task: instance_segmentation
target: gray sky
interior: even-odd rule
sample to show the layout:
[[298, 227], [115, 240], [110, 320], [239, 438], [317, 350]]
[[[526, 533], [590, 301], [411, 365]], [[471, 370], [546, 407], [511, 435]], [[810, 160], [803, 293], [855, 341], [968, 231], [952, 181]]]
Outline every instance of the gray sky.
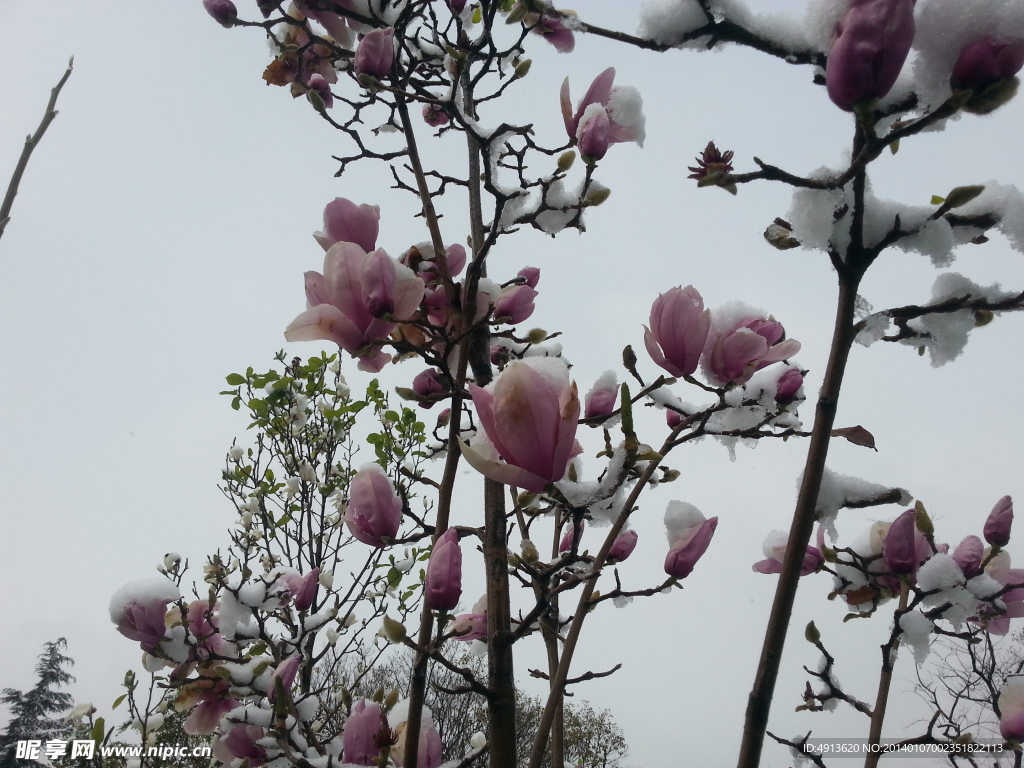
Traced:
[[[257, 31], [220, 29], [196, 1], [94, 2], [5, 0], [0, 6], [0, 44], [11, 66], [0, 82], [0, 178], [5, 180], [72, 53], [76, 69], [59, 102], [60, 113], [31, 162], [0, 248], [0, 475], [4, 526], [0, 600], [0, 687], [28, 688], [41, 644], [64, 634], [76, 663], [74, 695], [107, 712], [125, 670], [139, 662], [138, 647], [117, 635], [107, 618], [108, 597], [123, 583], [150, 575], [165, 551], [178, 550], [197, 566], [225, 544], [234, 512], [216, 489], [224, 453], [247, 424], [218, 393], [228, 372], [269, 365], [287, 323], [303, 308], [302, 271], [321, 268], [322, 252], [312, 238], [325, 203], [339, 195], [382, 206], [380, 244], [393, 255], [426, 238], [412, 198], [391, 191], [382, 167], [366, 165], [337, 180], [331, 155], [345, 150], [307, 104], [259, 79], [270, 56]], [[613, 190], [608, 203], [588, 215], [588, 232], [550, 239], [530, 231], [504, 240], [490, 273], [505, 280], [527, 264], [543, 269], [534, 325], [561, 331], [581, 392], [617, 360], [626, 343], [643, 354], [642, 329], [654, 297], [675, 285], [694, 284], [711, 307], [736, 298], [771, 312], [804, 347], [797, 360], [810, 371], [808, 395], [819, 386], [831, 330], [835, 278], [824, 254], [801, 250], [778, 252], [763, 243], [763, 228], [790, 209], [788, 188], [749, 184], [735, 197], [688, 182], [685, 167], [710, 139], [736, 152], [736, 170], [752, 170], [752, 155], [800, 174], [841, 162], [851, 123], [811, 81], [811, 72], [741, 50], [655, 54], [585, 37], [570, 56], [533, 41], [534, 70], [507, 106], [555, 143], [563, 140], [557, 97], [561, 79], [570, 74], [575, 97], [609, 64], [645, 97], [647, 143], [613, 146], [596, 176]], [[629, 739], [632, 766], [673, 765], [683, 750], [697, 762], [732, 760], [775, 578], [751, 573], [767, 531], [787, 528], [804, 451], [797, 440], [740, 450], [733, 464], [722, 446], [706, 440], [671, 457], [682, 477], [648, 496], [634, 521], [641, 543], [622, 573], [634, 589], [659, 583], [666, 546], [661, 518], [667, 501], [678, 497], [721, 519], [716, 539], [684, 590], [593, 614], [576, 668], [602, 670], [623, 661], [620, 673], [580, 688], [578, 695], [612, 711]], [[1006, 493], [1023, 499], [1020, 317], [1005, 317], [974, 333], [963, 356], [937, 371], [910, 349], [887, 344], [855, 349], [837, 421], [873, 431], [880, 451], [834, 444], [828, 465], [836, 471], [907, 488], [929, 507], [943, 542], [978, 533], [993, 502]], [[988, 118], [967, 117], [878, 161], [872, 179], [877, 195], [919, 205], [959, 184], [1024, 181], [1020, 136], [1024, 101], [1019, 99]], [[832, 581], [823, 575], [803, 583], [794, 626], [815, 618], [828, 645], [841, 649], [838, 673], [860, 698], [873, 699], [871, 683], [890, 613], [842, 627], [843, 605], [824, 602]], [[798, 631], [788, 646], [771, 728], [782, 734], [863, 735], [867, 725], [844, 715], [792, 716], [805, 678], [799, 666], [818, 662]], [[862, 291], [876, 309], [927, 301], [936, 271], [923, 256], [892, 251], [869, 274]], [[983, 284], [1024, 285], [1024, 258], [997, 235], [988, 245], [966, 247], [952, 268]], [[592, 0], [577, 5], [586, 18], [628, 31], [637, 27], [632, 4]], [[842, 512], [839, 531], [849, 540], [876, 519], [892, 519], [900, 509]], [[428, 149], [461, 172], [462, 150], [449, 138]], [[893, 696], [902, 696], [914, 674], [909, 657], [901, 659]], [[391, 384], [406, 384], [421, 368], [411, 363], [387, 372]], [[456, 200], [444, 236], [461, 243]], [[478, 507], [468, 494], [457, 521], [473, 523]], [[772, 0], [772, 10], [802, 9], [801, 0]], [[354, 391], [370, 379], [345, 364]], [[535, 649], [518, 662], [520, 670], [543, 663]], [[288, 354], [310, 355], [323, 345], [293, 344]], [[904, 713], [895, 707], [888, 726], [898, 734]], [[766, 765], [789, 765], [784, 753], [774, 749]], [[661, 437], [659, 417], [650, 417], [650, 442]], [[642, 355], [641, 369], [653, 377], [657, 368]]]

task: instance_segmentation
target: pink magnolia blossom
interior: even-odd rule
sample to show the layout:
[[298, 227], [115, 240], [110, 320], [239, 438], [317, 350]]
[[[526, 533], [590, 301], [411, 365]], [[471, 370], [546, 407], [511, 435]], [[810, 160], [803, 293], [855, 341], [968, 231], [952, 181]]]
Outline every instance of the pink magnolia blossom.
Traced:
[[798, 368], [790, 367], [777, 380], [775, 400], [779, 405], [791, 405], [797, 398], [800, 390], [803, 385], [804, 375]]
[[391, 358], [379, 348], [380, 340], [387, 338], [398, 322], [409, 319], [418, 308], [424, 292], [424, 282], [408, 268], [397, 262], [380, 249], [368, 253], [354, 242], [340, 241], [330, 247], [325, 255], [324, 274], [308, 271], [305, 276], [308, 310], [297, 317], [285, 330], [285, 338], [290, 341], [328, 340], [334, 342], [360, 360], [358, 368], [371, 372], [378, 372]]
[[300, 667], [302, 660], [302, 656], [297, 654], [279, 663], [268, 682], [267, 697], [269, 702], [274, 703], [277, 699], [279, 688], [289, 698], [291, 694], [291, 690]]
[[921, 563], [933, 554], [924, 536], [916, 527], [916, 509], [907, 509], [891, 525], [885, 535], [882, 551], [883, 558], [890, 571], [897, 575], [915, 574]]
[[365, 252], [374, 251], [379, 233], [379, 222], [380, 218], [379, 207], [366, 204], [357, 205], [346, 198], [338, 197], [326, 206], [323, 213], [324, 229], [313, 234], [315, 238], [325, 251], [338, 242], [351, 242], [360, 246]]
[[602, 159], [606, 154], [611, 143], [609, 136], [611, 124], [606, 110], [602, 104], [592, 104], [585, 111], [579, 122], [576, 136], [580, 152], [584, 158], [595, 161]]
[[[581, 125], [585, 129], [584, 117], [591, 105], [601, 105], [606, 113], [607, 127], [589, 129], [595, 132], [602, 129], [605, 135], [600, 142], [610, 144], [625, 142], [636, 142], [641, 147], [645, 138], [645, 122], [640, 107], [642, 101], [633, 87], [614, 87], [615, 68], [608, 68], [595, 79], [573, 113], [568, 78], [563, 82], [560, 93], [560, 102], [564, 125], [569, 139], [580, 142]], [[597, 135], [587, 137], [588, 142], [593, 142], [592, 151], [598, 144]], [[594, 110], [587, 122], [593, 121]]]
[[[419, 734], [416, 764], [417, 768], [438, 768], [442, 762], [442, 744], [440, 735], [434, 723], [433, 718], [429, 711], [425, 707]], [[405, 767], [407, 758], [405, 754], [407, 730], [407, 721], [403, 720], [396, 725], [391, 721], [398, 739], [391, 751], [391, 756], [399, 767]]]
[[986, 521], [983, 533], [987, 542], [993, 546], [1003, 547], [1009, 542], [1013, 516], [1013, 508], [1011, 496], [1004, 496], [995, 504]]
[[166, 616], [169, 604], [181, 598], [179, 590], [172, 582], [164, 578], [153, 578], [130, 583], [122, 587], [112, 596], [109, 607], [109, 614], [119, 633], [131, 640], [139, 642], [143, 650], [151, 654], [156, 654], [159, 646], [166, 633]]
[[1011, 562], [1008, 552], [1003, 550], [991, 558], [985, 569], [986, 574], [1005, 587], [1013, 586], [1000, 597], [1004, 607], [1002, 613], [995, 613], [990, 610], [982, 613], [977, 619], [991, 634], [1004, 635], [1008, 633], [1011, 619], [1024, 617], [1024, 569], [1010, 568]]
[[373, 547], [383, 547], [395, 539], [401, 524], [402, 512], [402, 501], [390, 480], [378, 464], [370, 463], [361, 468], [352, 479], [349, 490], [350, 498], [345, 514], [345, 520], [350, 532], [358, 540]]
[[458, 533], [455, 528], [449, 528], [435, 543], [427, 565], [424, 587], [424, 598], [428, 607], [440, 611], [452, 611], [458, 603], [462, 592], [462, 557]]
[[972, 578], [982, 572], [980, 567], [984, 556], [984, 546], [978, 537], [972, 535], [964, 538], [952, 553], [952, 557], [967, 579]]
[[[766, 559], [754, 563], [752, 567], [753, 571], [764, 574], [776, 574], [781, 572], [788, 544], [789, 533], [781, 531], [773, 531], [766, 538], [763, 545], [763, 549]], [[805, 576], [817, 571], [824, 561], [820, 549], [808, 545], [801, 565], [800, 576]]]
[[574, 51], [575, 41], [573, 32], [557, 17], [529, 12], [524, 18], [524, 24], [530, 27], [530, 31], [545, 38], [559, 53], [568, 53]]
[[950, 85], [953, 90], [968, 90], [979, 91], [995, 83], [1013, 76], [1024, 67], [1024, 40], [1015, 39], [1002, 42], [992, 37], [985, 37], [962, 49], [954, 65], [950, 79]]
[[390, 729], [379, 705], [364, 699], [356, 703], [344, 725], [342, 737], [343, 751], [343, 762], [364, 766], [375, 766], [381, 750], [380, 746], [382, 731], [390, 735]]
[[[354, 29], [363, 27], [358, 22], [349, 20], [345, 17], [329, 11], [310, 8], [308, 2], [299, 3], [301, 12], [308, 18], [320, 24], [340, 47], [347, 48], [352, 48], [355, 41]], [[337, 4], [350, 10], [356, 10], [348, 0], [338, 0]]]
[[581, 519], [578, 525], [569, 524], [559, 544], [559, 554], [571, 552], [574, 542], [578, 550], [586, 524], [585, 520]]
[[442, 105], [436, 104], [425, 104], [422, 109], [422, 116], [427, 125], [437, 128], [449, 124], [451, 119]]
[[215, 743], [213, 749], [214, 754], [223, 764], [230, 765], [236, 757], [248, 760], [250, 765], [256, 768], [267, 761], [267, 753], [265, 748], [256, 744], [265, 737], [264, 729], [258, 726], [245, 724], [237, 724], [224, 736]]
[[206, 659], [213, 655], [225, 656], [234, 653], [235, 648], [234, 644], [226, 640], [219, 632], [219, 628], [216, 616], [208, 601], [204, 599], [193, 601], [188, 605], [186, 613], [188, 627], [188, 631], [195, 643], [195, 647], [190, 654], [192, 659]]
[[527, 285], [513, 284], [502, 289], [495, 303], [494, 314], [495, 321], [516, 324], [523, 322], [531, 316], [535, 309], [534, 300], [539, 292]]
[[284, 574], [280, 578], [281, 582], [287, 587], [289, 595], [296, 610], [301, 611], [309, 610], [312, 605], [317, 587], [320, 572], [320, 568], [313, 568], [304, 575], [293, 573]]
[[1000, 732], [1004, 739], [1019, 741], [1024, 741], [1024, 677], [1015, 675], [1008, 678], [1000, 691], [998, 702], [1000, 713]]
[[608, 562], [613, 563], [623, 561], [629, 557], [635, 549], [638, 539], [638, 535], [635, 530], [628, 529], [620, 531], [610, 549], [608, 555]]
[[717, 527], [718, 517], [708, 519], [693, 505], [673, 501], [668, 506], [665, 516], [665, 521], [670, 548], [664, 567], [667, 574], [677, 578], [685, 578], [692, 572], [696, 564], [706, 551]]
[[607, 371], [597, 380], [584, 399], [584, 418], [588, 419], [610, 415], [614, 411], [619, 393], [619, 388], [616, 375], [613, 371]]
[[915, 0], [853, 0], [843, 19], [837, 26], [837, 35], [829, 51], [826, 69], [827, 90], [832, 101], [843, 110], [851, 111], [858, 102], [884, 97], [894, 85], [908, 55], [915, 34], [914, 13]]
[[799, 341], [784, 338], [785, 331], [781, 324], [771, 318], [749, 317], [742, 320], [723, 333], [718, 333], [708, 339], [704, 361], [704, 370], [709, 379], [724, 385], [746, 383], [756, 371], [791, 357], [800, 351], [801, 345]]
[[366, 76], [381, 80], [389, 74], [395, 57], [394, 40], [394, 29], [390, 28], [375, 29], [367, 33], [360, 41], [356, 49], [353, 61], [353, 70], [357, 76]]
[[[212, 697], [205, 699], [197, 706], [193, 710], [185, 720], [183, 724], [183, 729], [186, 734], [193, 735], [210, 734], [215, 732], [221, 718], [229, 712], [241, 705], [237, 699], [226, 697]], [[223, 681], [225, 691], [228, 686], [227, 681]]]
[[215, 21], [225, 27], [231, 27], [237, 19], [237, 8], [231, 0], [203, 0], [203, 5], [205, 9]]
[[532, 288], [536, 288], [539, 282], [541, 271], [539, 268], [533, 267], [523, 267], [517, 274], [517, 276], [523, 278], [525, 282], [525, 284]]
[[650, 327], [645, 326], [645, 345], [652, 359], [673, 376], [680, 377], [692, 374], [696, 369], [707, 340], [711, 320], [709, 310], [704, 309], [703, 298], [692, 285], [685, 288], [675, 287], [660, 295], [653, 303], [650, 315]]
[[486, 389], [471, 384], [469, 388], [482, 426], [498, 457], [492, 458], [477, 448], [463, 443], [463, 454], [472, 466], [490, 479], [537, 493], [543, 492], [550, 483], [564, 478], [570, 458], [579, 452], [575, 437], [580, 411], [580, 404], [575, 383], [570, 382], [567, 366], [560, 359], [536, 357], [512, 361]]
[[[445, 383], [441, 378], [437, 369], [433, 368], [428, 368], [418, 374], [414, 379], [412, 383], [412, 391], [417, 395], [423, 398], [430, 398], [445, 392], [449, 389]], [[427, 399], [419, 402], [420, 406], [425, 409], [429, 409], [433, 407], [437, 401], [432, 399]]]
[[319, 74], [313, 74], [309, 79], [308, 86], [309, 90], [316, 93], [322, 102], [325, 109], [331, 109], [334, 105], [334, 98], [329, 84], [323, 76]]
[[446, 628], [446, 632], [455, 634], [454, 640], [468, 641], [486, 638], [488, 626], [487, 617], [487, 598], [486, 593], [475, 603], [470, 613], [458, 615]]

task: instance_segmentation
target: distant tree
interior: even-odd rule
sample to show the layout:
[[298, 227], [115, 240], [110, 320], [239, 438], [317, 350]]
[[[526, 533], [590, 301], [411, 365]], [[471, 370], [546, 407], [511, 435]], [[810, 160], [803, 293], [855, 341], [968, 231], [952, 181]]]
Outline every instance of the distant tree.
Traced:
[[[436, 663], [432, 668], [426, 701], [442, 739], [442, 756], [444, 760], [462, 759], [469, 749], [469, 740], [475, 731], [487, 732], [486, 701], [483, 695], [467, 691], [465, 677]], [[608, 709], [597, 711], [586, 701], [567, 701], [565, 708], [564, 756], [567, 763], [592, 768], [625, 768], [623, 761], [628, 751], [624, 735]], [[406, 696], [413, 656], [405, 653], [389, 654], [375, 663], [354, 664], [350, 658], [334, 667], [333, 680], [321, 681], [322, 701], [321, 718], [339, 716], [333, 695], [344, 688], [351, 700], [379, 697], [393, 689]], [[525, 768], [543, 710], [543, 700], [516, 690], [516, 728], [520, 768]], [[468, 669], [477, 679], [486, 678], [485, 658], [463, 651], [449, 659], [454, 666]], [[332, 723], [340, 733], [341, 723], [339, 718]], [[550, 755], [546, 754], [545, 764], [550, 765]]]
[[62, 654], [61, 650], [66, 648], [66, 639], [62, 637], [56, 641], [46, 643], [36, 666], [37, 683], [28, 693], [7, 687], [0, 694], [0, 701], [11, 709], [11, 718], [6, 729], [0, 736], [0, 768], [13, 768], [17, 766], [34, 764], [30, 761], [16, 759], [16, 743], [23, 740], [46, 740], [62, 738], [70, 731], [69, 724], [62, 718], [52, 716], [70, 710], [74, 702], [71, 695], [58, 689], [75, 680], [64, 668], [74, 664], [73, 659]]

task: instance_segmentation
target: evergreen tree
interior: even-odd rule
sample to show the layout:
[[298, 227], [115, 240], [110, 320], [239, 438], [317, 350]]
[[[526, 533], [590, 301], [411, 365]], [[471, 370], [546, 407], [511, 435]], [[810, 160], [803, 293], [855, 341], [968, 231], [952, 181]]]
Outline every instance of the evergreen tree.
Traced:
[[47, 642], [36, 666], [37, 684], [27, 693], [7, 687], [0, 694], [0, 701], [11, 709], [11, 718], [6, 729], [0, 736], [0, 768], [13, 768], [30, 762], [16, 759], [16, 745], [18, 741], [33, 740], [45, 741], [64, 737], [69, 731], [68, 723], [55, 714], [67, 712], [73, 705], [72, 695], [56, 690], [75, 680], [64, 667], [74, 665], [74, 660], [62, 654], [61, 650], [66, 648], [66, 639], [61, 637], [56, 642]]

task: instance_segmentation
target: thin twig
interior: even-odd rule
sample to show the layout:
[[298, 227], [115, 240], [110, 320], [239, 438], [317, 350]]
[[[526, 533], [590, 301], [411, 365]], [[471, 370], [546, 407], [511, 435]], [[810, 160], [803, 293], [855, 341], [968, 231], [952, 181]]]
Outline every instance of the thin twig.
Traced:
[[60, 92], [72, 73], [73, 67], [73, 57], [71, 57], [67, 69], [56, 86], [52, 88], [46, 111], [35, 133], [26, 137], [25, 145], [20, 158], [10, 180], [4, 200], [0, 208], [0, 238], [4, 234], [6, 227], [10, 220], [10, 213], [23, 175], [33, 151], [58, 113], [55, 108]]

